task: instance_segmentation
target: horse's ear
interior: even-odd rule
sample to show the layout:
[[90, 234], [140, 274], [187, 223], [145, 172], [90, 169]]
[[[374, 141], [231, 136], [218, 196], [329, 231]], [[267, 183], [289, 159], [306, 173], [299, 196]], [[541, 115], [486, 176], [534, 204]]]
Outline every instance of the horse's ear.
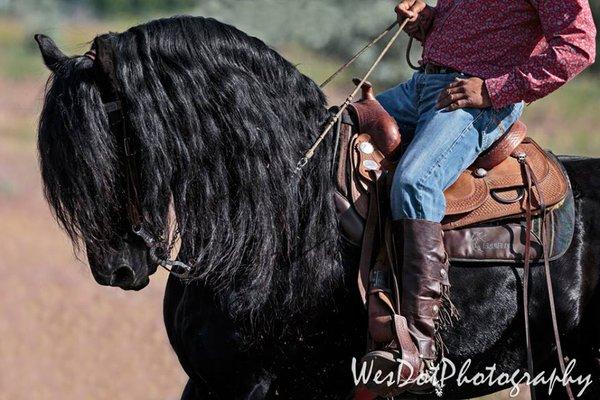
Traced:
[[96, 53], [94, 62], [94, 66], [100, 74], [108, 83], [108, 89], [112, 91], [116, 90], [116, 81], [114, 61], [114, 48], [111, 42], [109, 35], [103, 35], [95, 38], [93, 48]]
[[49, 37], [42, 34], [35, 34], [34, 38], [38, 44], [41, 53], [45, 64], [50, 70], [54, 72], [61, 61], [63, 61], [68, 58], [56, 45], [54, 41]]

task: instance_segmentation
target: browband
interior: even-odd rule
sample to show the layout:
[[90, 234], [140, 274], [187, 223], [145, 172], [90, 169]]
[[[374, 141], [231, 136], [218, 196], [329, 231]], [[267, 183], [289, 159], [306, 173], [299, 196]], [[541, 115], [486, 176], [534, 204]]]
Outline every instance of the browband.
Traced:
[[95, 61], [96, 57], [96, 51], [94, 50], [88, 50], [83, 56], [88, 58], [93, 61]]
[[[118, 100], [110, 102], [106, 103], [103, 103], [103, 105], [107, 114], [110, 114], [121, 110], [122, 106], [121, 105], [121, 101]], [[96, 52], [93, 48], [84, 54], [83, 57], [86, 57], [93, 61], [97, 60], [96, 59]]]

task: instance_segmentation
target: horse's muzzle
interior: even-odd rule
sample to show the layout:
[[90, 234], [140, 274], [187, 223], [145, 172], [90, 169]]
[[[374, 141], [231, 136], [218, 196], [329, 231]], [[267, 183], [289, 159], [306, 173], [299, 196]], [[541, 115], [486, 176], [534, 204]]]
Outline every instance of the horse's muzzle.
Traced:
[[143, 276], [139, 280], [134, 269], [127, 265], [122, 265], [112, 272], [110, 278], [109, 285], [114, 287], [118, 287], [125, 290], [139, 290], [143, 288], [148, 285], [149, 281], [148, 276]]
[[89, 264], [94, 277], [98, 284], [105, 286], [118, 287], [125, 290], [140, 290], [148, 285], [150, 275], [156, 271], [156, 266], [149, 265], [148, 253], [147, 249], [143, 243], [135, 243], [123, 241], [118, 251], [109, 253], [98, 251], [88, 247], [87, 252]]

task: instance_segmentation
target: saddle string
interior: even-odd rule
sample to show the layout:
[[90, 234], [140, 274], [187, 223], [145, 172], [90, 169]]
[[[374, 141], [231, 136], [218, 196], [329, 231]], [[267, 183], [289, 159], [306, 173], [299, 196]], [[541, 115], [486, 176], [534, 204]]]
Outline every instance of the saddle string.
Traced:
[[[526, 235], [525, 239], [523, 291], [523, 302], [525, 323], [526, 345], [528, 367], [532, 380], [534, 371], [529, 319], [528, 313], [529, 309], [528, 295], [529, 293], [530, 257], [532, 221], [531, 223], [532, 214], [533, 188], [535, 186], [540, 207], [541, 221], [541, 240], [542, 254], [547, 291], [549, 298], [550, 313], [553, 327], [553, 333], [556, 347], [559, 366], [563, 375], [566, 376], [566, 369], [558, 326], [554, 293], [549, 262], [548, 245], [548, 237], [547, 226], [548, 212], [543, 192], [540, 189], [539, 182], [535, 174], [524, 153], [518, 155], [518, 161], [522, 166], [526, 179], [527, 188], [526, 215]], [[566, 382], [564, 386], [570, 400], [575, 400], [570, 382]], [[531, 396], [532, 400], [536, 399], [535, 391], [531, 390]]]
[[[525, 215], [526, 219], [525, 247], [524, 252], [523, 285], [523, 305], [526, 349], [527, 357], [527, 367], [529, 374], [533, 377], [534, 371], [532, 349], [530, 329], [529, 310], [529, 289], [530, 267], [531, 234], [532, 226], [532, 213], [531, 209], [532, 195], [532, 185], [530, 171], [527, 164], [525, 162], [526, 156], [524, 153], [518, 156], [518, 160], [522, 167], [526, 182], [527, 201], [526, 202], [526, 211]], [[532, 389], [530, 395], [532, 400], [536, 400], [535, 390]]]
[[[558, 326], [555, 301], [553, 286], [551, 279], [551, 274], [549, 262], [549, 256], [547, 252], [547, 246], [543, 246], [544, 258], [544, 270], [547, 289], [549, 297], [549, 303], [553, 328], [553, 331], [555, 339], [559, 364], [563, 376], [566, 376], [565, 358], [563, 353]], [[542, 221], [542, 231], [541, 233], [544, 241], [547, 242], [548, 238], [548, 234], [545, 217]], [[574, 400], [574, 396], [571, 385], [568, 381], [565, 386], [569, 399]]]
[[306, 152], [296, 165], [295, 174], [298, 174], [310, 160], [314, 155], [316, 150], [327, 136], [348, 106], [349, 106], [355, 96], [361, 89], [364, 83], [365, 83], [384, 57], [395, 42], [408, 22], [407, 18], [400, 26], [396, 33], [392, 37], [357, 86], [346, 99], [337, 112], [329, 121], [322, 133], [318, 137], [314, 143]]
[[[543, 192], [539, 189], [540, 185], [536, 176], [527, 160], [525, 160], [527, 167], [531, 172], [531, 176], [534, 184], [537, 190], [540, 203], [540, 211], [542, 216], [541, 223], [541, 233], [543, 257], [544, 268], [550, 311], [557, 354], [559, 366], [563, 375], [566, 376], [566, 369], [558, 326], [556, 309], [553, 286], [551, 279], [551, 274], [549, 262], [548, 245], [548, 235], [547, 228], [548, 212]], [[574, 400], [573, 392], [570, 384], [568, 381], [565, 386], [569, 399]]]

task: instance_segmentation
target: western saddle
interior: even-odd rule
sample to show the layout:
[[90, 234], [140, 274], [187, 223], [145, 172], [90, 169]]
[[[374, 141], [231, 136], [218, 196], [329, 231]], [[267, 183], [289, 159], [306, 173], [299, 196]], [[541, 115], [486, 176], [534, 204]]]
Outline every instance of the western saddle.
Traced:
[[[442, 224], [446, 231], [509, 218], [525, 217], [528, 200], [527, 181], [523, 166], [526, 165], [536, 179], [532, 183], [531, 210], [533, 215], [539, 214], [543, 205], [547, 210], [561, 203], [567, 195], [569, 186], [567, 178], [557, 160], [546, 152], [532, 139], [527, 136], [527, 127], [523, 122], [518, 121], [507, 131], [467, 169], [461, 173], [457, 181], [445, 191], [446, 203], [446, 214]], [[367, 82], [362, 88], [362, 99], [350, 105], [348, 114], [343, 117], [339, 131], [335, 203], [337, 207], [341, 231], [350, 242], [357, 244], [362, 243], [372, 197], [375, 192], [375, 183], [381, 180], [379, 187], [388, 192], [396, 162], [401, 155], [402, 139], [398, 124], [383, 108], [375, 98], [372, 86]]]
[[[337, 190], [335, 197], [341, 234], [350, 242], [362, 248], [358, 280], [359, 290], [369, 315], [369, 351], [387, 348], [402, 348], [401, 343], [410, 339], [398, 332], [406, 329], [394, 326], [398, 318], [399, 285], [392, 265], [397, 265], [398, 255], [390, 254], [390, 239], [389, 192], [394, 171], [402, 152], [402, 136], [397, 124], [378, 102], [369, 83], [362, 85], [362, 99], [350, 105], [337, 126], [336, 178]], [[531, 254], [532, 242], [532, 218], [545, 220], [548, 212], [561, 207], [571, 190], [566, 174], [554, 156], [541, 149], [535, 141], [527, 137], [527, 127], [519, 120], [468, 168], [462, 172], [456, 182], [445, 191], [446, 213], [442, 225], [446, 250], [458, 248], [461, 255], [469, 252], [469, 243], [456, 244], [457, 238], [469, 239], [480, 233], [476, 230], [487, 224], [500, 224], [504, 221], [527, 221], [524, 225], [516, 223], [517, 237], [526, 239], [519, 260], [524, 263], [526, 272], [534, 258]], [[543, 233], [540, 245], [544, 248], [546, 233]]]

